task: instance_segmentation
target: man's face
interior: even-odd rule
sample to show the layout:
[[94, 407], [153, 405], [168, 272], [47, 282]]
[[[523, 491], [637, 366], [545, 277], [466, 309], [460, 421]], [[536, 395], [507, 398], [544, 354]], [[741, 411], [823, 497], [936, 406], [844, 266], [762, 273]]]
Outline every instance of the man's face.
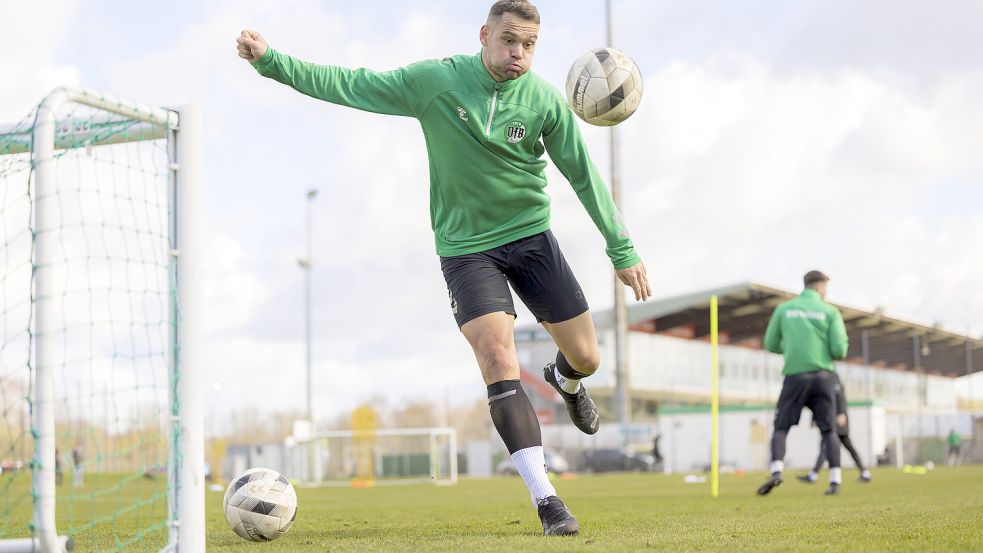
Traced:
[[506, 12], [499, 19], [492, 18], [482, 27], [479, 35], [483, 47], [483, 62], [493, 78], [499, 82], [518, 78], [531, 68], [540, 25]]

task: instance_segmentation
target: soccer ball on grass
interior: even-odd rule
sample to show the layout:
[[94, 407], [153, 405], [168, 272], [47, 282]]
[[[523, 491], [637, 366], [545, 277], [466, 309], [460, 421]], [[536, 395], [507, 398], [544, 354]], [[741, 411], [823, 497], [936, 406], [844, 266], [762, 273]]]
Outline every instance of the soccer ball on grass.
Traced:
[[224, 513], [230, 526], [237, 535], [251, 541], [273, 541], [287, 532], [295, 520], [297, 508], [297, 498], [295, 490], [286, 477], [274, 470], [262, 468], [253, 468], [246, 471], [231, 481], [226, 491], [223, 502]]

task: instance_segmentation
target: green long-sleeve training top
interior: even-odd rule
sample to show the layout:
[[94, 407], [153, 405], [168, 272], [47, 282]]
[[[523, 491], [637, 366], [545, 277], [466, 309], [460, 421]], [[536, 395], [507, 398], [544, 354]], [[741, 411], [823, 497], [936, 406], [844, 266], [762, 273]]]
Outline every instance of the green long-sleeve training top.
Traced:
[[514, 80], [497, 83], [486, 70], [479, 54], [424, 61], [386, 72], [321, 65], [301, 61], [268, 48], [263, 57], [253, 64], [258, 72], [312, 97], [336, 104], [377, 113], [414, 117], [420, 121], [427, 145], [430, 171], [430, 215], [438, 255], [453, 256], [479, 252], [546, 231], [550, 226], [550, 199], [545, 190], [546, 151], [571, 186], [606, 241], [606, 251], [616, 270], [632, 266], [640, 260], [609, 192], [591, 160], [573, 114], [557, 90], [531, 71]]
[[785, 376], [821, 370], [834, 371], [834, 360], [845, 359], [848, 349], [848, 339], [842, 315], [835, 307], [823, 301], [816, 290], [806, 289], [798, 297], [778, 305], [770, 318], [764, 338], [764, 346], [770, 352], [784, 354], [785, 362], [783, 372]]

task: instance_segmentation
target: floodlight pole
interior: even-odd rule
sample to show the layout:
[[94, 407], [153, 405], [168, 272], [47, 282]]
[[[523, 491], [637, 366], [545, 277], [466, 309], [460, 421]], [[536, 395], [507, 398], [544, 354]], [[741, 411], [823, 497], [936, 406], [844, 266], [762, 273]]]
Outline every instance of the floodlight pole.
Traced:
[[311, 432], [313, 433], [314, 422], [312, 392], [312, 362], [311, 339], [311, 307], [312, 253], [312, 204], [318, 193], [317, 189], [312, 189], [307, 192], [306, 229], [306, 258], [299, 263], [305, 274], [305, 357], [306, 379], [306, 416], [311, 426]]
[[[628, 446], [630, 442], [629, 427], [631, 414], [627, 375], [628, 365], [627, 355], [628, 351], [628, 320], [625, 302], [625, 287], [615, 274], [614, 281], [614, 320], [615, 342], [615, 413], [621, 428], [623, 445]], [[621, 198], [619, 153], [616, 126], [610, 126], [610, 183], [613, 200], [620, 219], [621, 205]], [[612, 0], [606, 0], [607, 45], [613, 48], [612, 13]]]
[[873, 432], [872, 428], [873, 418], [873, 409], [874, 405], [871, 385], [872, 369], [870, 365], [869, 334], [868, 330], [864, 329], [861, 333], [861, 339], [862, 353], [865, 377], [865, 392], [866, 398], [869, 403], [867, 411], [867, 431], [869, 462], [875, 463], [875, 454], [873, 444]]
[[[313, 201], [319, 192], [315, 189], [309, 189], [306, 194], [307, 201], [306, 210], [306, 258], [298, 260], [298, 264], [305, 274], [304, 291], [305, 350], [306, 396], [306, 419], [309, 425], [309, 433], [312, 437], [315, 432], [315, 426], [313, 410], [311, 326], [312, 250], [312, 209]], [[315, 459], [314, 444], [312, 440], [308, 446], [308, 473], [312, 481], [315, 477], [314, 467]]]

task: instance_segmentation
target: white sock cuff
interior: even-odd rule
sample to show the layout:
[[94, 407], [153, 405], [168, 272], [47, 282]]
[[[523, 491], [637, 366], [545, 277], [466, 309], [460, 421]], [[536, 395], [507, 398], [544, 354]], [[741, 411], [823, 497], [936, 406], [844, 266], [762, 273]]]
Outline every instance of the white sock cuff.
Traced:
[[554, 366], [554, 376], [558, 384], [563, 391], [570, 394], [578, 393], [581, 379], [567, 378], [559, 372], [558, 368]]
[[842, 480], [841, 467], [830, 468], [830, 483], [841, 484]]
[[781, 460], [775, 460], [771, 462], [770, 468], [772, 473], [777, 473], [783, 472], [784, 468], [784, 462]]
[[533, 505], [537, 505], [539, 500], [557, 494], [548, 476], [542, 446], [534, 446], [516, 451], [511, 456], [513, 463], [529, 490]]

